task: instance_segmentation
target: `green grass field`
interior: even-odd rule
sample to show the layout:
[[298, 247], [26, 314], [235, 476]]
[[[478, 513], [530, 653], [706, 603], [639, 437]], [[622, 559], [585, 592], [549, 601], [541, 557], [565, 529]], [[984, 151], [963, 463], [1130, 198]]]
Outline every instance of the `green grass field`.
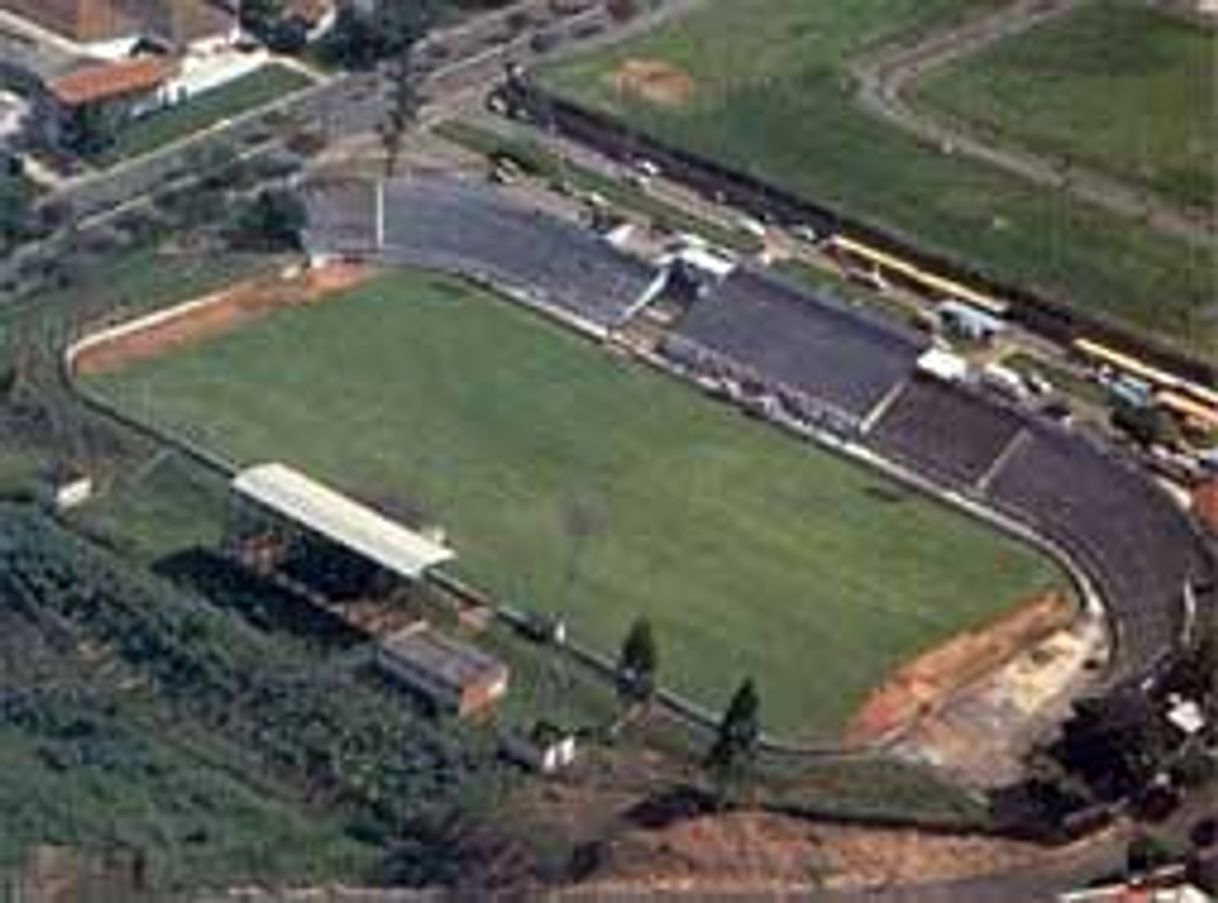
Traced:
[[[983, 11], [990, 0], [869, 0], [847, 4], [820, 0], [718, 1], [638, 40], [543, 70], [542, 81], [568, 95], [624, 117], [648, 133], [719, 159], [909, 237], [922, 248], [977, 266], [995, 277], [1063, 298], [1095, 314], [1151, 332], [1204, 355], [1218, 347], [1218, 318], [1213, 317], [1212, 251], [1163, 236], [1140, 224], [1076, 202], [1060, 192], [1042, 189], [986, 166], [942, 153], [857, 107], [848, 63], [866, 50], [911, 31], [925, 30], [965, 11]], [[617, 87], [614, 73], [628, 59], [663, 61], [689, 77], [688, 94], [680, 103], [656, 104]]]
[[856, 467], [750, 422], [670, 380], [613, 357], [515, 307], [451, 280], [401, 273], [384, 277], [327, 305], [277, 314], [227, 337], [99, 379], [92, 385], [140, 416], [189, 433], [246, 463], [280, 458], [374, 502], [410, 501], [446, 527], [460, 555], [458, 571], [517, 607], [564, 613], [577, 637], [613, 652], [634, 616], [650, 615], [659, 635], [664, 682], [717, 709], [741, 677], [753, 673], [761, 682], [768, 726], [788, 736], [830, 737], [873, 683], [914, 653], [1064, 577], [1040, 555]]
[[181, 104], [152, 114], [121, 129], [115, 142], [95, 159], [99, 164], [107, 166], [124, 159], [148, 153], [172, 142], [203, 130], [221, 121], [261, 106], [287, 93], [306, 87], [310, 82], [307, 77], [296, 71], [280, 65], [271, 64]]
[[930, 107], [984, 128], [986, 132], [1044, 154], [1090, 165], [1122, 179], [1141, 184], [1179, 204], [1209, 210], [1217, 189], [1213, 161], [1218, 145], [1218, 91], [1213, 74], [1218, 46], [1214, 34], [1131, 0], [1096, 0], [1066, 16], [932, 75], [916, 86], [914, 98]]

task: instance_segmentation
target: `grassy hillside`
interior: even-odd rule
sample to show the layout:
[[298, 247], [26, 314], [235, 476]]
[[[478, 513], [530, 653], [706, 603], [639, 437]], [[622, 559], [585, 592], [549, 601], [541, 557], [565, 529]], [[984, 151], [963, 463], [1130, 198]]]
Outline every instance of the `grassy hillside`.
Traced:
[[395, 273], [326, 305], [278, 314], [230, 336], [102, 378], [96, 386], [138, 415], [190, 434], [244, 462], [283, 459], [370, 500], [421, 508], [448, 529], [460, 556], [458, 569], [517, 606], [562, 613], [578, 636], [612, 653], [633, 617], [647, 613], [660, 633], [665, 681], [717, 709], [743, 674], [760, 678], [770, 728], [795, 736], [831, 736], [867, 690], [898, 662], [1063, 577], [1031, 551], [863, 470], [745, 420], [668, 379], [617, 360], [513, 306], [448, 280]]
[[[1218, 341], [1218, 325], [1205, 313], [1213, 298], [1211, 252], [1162, 236], [1135, 222], [1080, 204], [1060, 192], [1039, 188], [980, 164], [946, 154], [863, 112], [856, 104], [849, 63], [867, 49], [968, 11], [979, 12], [994, 4], [964, 0], [871, 0], [839, 4], [826, 0], [719, 0], [683, 19], [632, 42], [542, 71], [542, 81], [570, 96], [624, 117], [649, 133], [719, 159], [905, 235], [921, 247], [978, 266], [995, 277], [1061, 297], [1093, 313], [1166, 337], [1197, 352], [1211, 353]], [[659, 101], [626, 78], [631, 60], [662, 64], [670, 71], [668, 99]]]
[[1179, 204], [1209, 211], [1216, 196], [1214, 161], [1218, 148], [1218, 84], [1213, 77], [1218, 44], [1217, 35], [1158, 12], [1135, 0], [1097, 0], [1058, 20], [929, 76], [916, 87], [915, 98], [933, 109], [955, 116], [1009, 141], [1061, 159], [1085, 163], [1128, 181], [1139, 183]]
[[0, 505], [0, 655], [5, 666], [0, 727], [0, 872], [17, 864], [32, 843], [65, 844], [96, 853], [115, 850], [140, 854], [157, 889], [278, 880], [378, 881], [390, 871], [408, 881], [443, 881], [452, 877], [458, 854], [450, 842], [432, 843], [428, 820], [475, 813], [494, 796], [500, 780], [487, 748], [457, 728], [419, 717], [404, 699], [363, 677], [360, 648], [324, 643], [266, 622], [260, 628], [236, 613], [265, 603], [265, 591], [212, 567], [213, 601], [226, 596], [233, 611], [218, 609], [189, 592], [137, 573], [106, 551], [81, 541], [29, 509]]

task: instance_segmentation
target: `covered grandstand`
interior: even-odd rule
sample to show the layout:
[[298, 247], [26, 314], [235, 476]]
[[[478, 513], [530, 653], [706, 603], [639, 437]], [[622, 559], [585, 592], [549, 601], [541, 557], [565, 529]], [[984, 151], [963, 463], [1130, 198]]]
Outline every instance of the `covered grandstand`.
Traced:
[[874, 425], [868, 436], [869, 445], [889, 457], [935, 478], [938, 483], [955, 488], [973, 487], [984, 480], [1024, 427], [1022, 415], [987, 398], [929, 376], [916, 376], [905, 384]]
[[[269, 574], [276, 571], [287, 574], [296, 566], [309, 565], [309, 583], [316, 587], [323, 582], [331, 589], [370, 583], [379, 571], [408, 581], [419, 581], [429, 570], [454, 558], [452, 550], [431, 538], [383, 516], [369, 508], [281, 463], [265, 463], [243, 470], [232, 481], [225, 545], [229, 552], [255, 571]], [[317, 563], [322, 562], [327, 566], [319, 572]], [[323, 547], [327, 555], [317, 555]]]
[[1215, 563], [1182, 509], [1131, 462], [1075, 433], [1047, 423], [1029, 423], [1027, 436], [1000, 466], [986, 494], [991, 505], [1012, 513], [1067, 549], [1092, 575], [1108, 606], [1118, 645], [1117, 677], [1135, 677], [1152, 672], [1159, 661], [1180, 640], [1191, 603], [1211, 606]]
[[381, 258], [389, 262], [452, 272], [486, 281], [528, 303], [593, 332], [604, 333], [620, 325], [663, 285], [663, 274], [641, 260], [623, 254], [601, 238], [575, 224], [522, 205], [485, 186], [442, 178], [409, 179], [386, 182], [381, 207]]
[[726, 367], [773, 385], [779, 392], [796, 394], [836, 414], [839, 421], [856, 426], [910, 375], [928, 342], [922, 336], [823, 295], [815, 295], [784, 278], [742, 266], [689, 308], [665, 343], [664, 352], [686, 366]]
[[987, 506], [1026, 524], [1067, 552], [1088, 575], [1108, 608], [1117, 644], [1115, 679], [1147, 676], [1182, 636], [1191, 606], [1213, 605], [1215, 562], [1184, 513], [1132, 460], [1079, 432], [1007, 406], [959, 386], [919, 378], [908, 382], [867, 436], [867, 447], [921, 474], [943, 488], [966, 493]]

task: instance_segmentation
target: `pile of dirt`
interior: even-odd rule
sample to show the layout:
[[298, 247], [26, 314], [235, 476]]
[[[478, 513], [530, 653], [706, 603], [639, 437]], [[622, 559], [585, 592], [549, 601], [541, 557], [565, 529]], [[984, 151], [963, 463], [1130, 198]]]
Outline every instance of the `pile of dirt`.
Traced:
[[945, 835], [896, 830], [874, 830], [823, 824], [757, 811], [742, 811], [693, 817], [660, 830], [635, 830], [619, 835], [600, 849], [597, 868], [582, 881], [580, 887], [623, 892], [631, 888], [730, 891], [757, 893], [769, 890], [791, 893], [819, 888], [856, 889], [900, 884], [959, 880], [1003, 870], [1030, 867], [1054, 855], [1035, 845], [979, 836]]
[[685, 72], [671, 63], [659, 60], [631, 58], [626, 60], [611, 73], [610, 77], [614, 90], [621, 94], [628, 94], [655, 105], [669, 108], [683, 106], [689, 101], [695, 87], [693, 79]]

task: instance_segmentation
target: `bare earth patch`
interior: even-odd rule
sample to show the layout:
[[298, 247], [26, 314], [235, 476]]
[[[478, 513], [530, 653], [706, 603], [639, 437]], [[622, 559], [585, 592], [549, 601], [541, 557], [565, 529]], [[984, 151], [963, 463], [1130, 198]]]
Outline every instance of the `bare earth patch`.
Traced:
[[1037, 742], [1051, 734], [1069, 715], [1071, 700], [1084, 692], [1095, 676], [1089, 664], [1103, 660], [1107, 654], [1107, 634], [1101, 617], [1085, 617], [1024, 650], [997, 671], [962, 689], [935, 713], [919, 721], [891, 751], [899, 757], [930, 764], [962, 786], [983, 790], [1015, 783], [1025, 771], [1026, 758]]
[[75, 346], [71, 355], [73, 371], [79, 374], [94, 374], [116, 370], [130, 363], [159, 355], [228, 332], [245, 323], [263, 316], [278, 308], [314, 303], [359, 283], [371, 274], [370, 268], [347, 264], [330, 264], [315, 269], [247, 280], [210, 295], [94, 334]]
[[872, 829], [825, 824], [756, 811], [739, 811], [688, 819], [658, 830], [636, 829], [620, 834], [604, 846], [598, 869], [579, 887], [590, 897], [630, 898], [641, 893], [675, 892], [753, 898], [809, 896], [818, 889], [857, 890], [906, 884], [962, 880], [996, 872], [1050, 868], [1087, 848], [1087, 841], [1050, 849], [1019, 841], [971, 835], [930, 834], [909, 830]]
[[849, 746], [876, 744], [906, 731], [920, 720], [938, 711], [962, 689], [997, 671], [1025, 649], [1067, 626], [1077, 613], [1070, 600], [1060, 593], [1048, 593], [981, 627], [958, 635], [899, 669], [871, 693], [847, 726], [844, 739]]
[[655, 105], [672, 108], [684, 106], [689, 100], [695, 87], [692, 77], [678, 67], [660, 60], [629, 58], [609, 75], [614, 89], [621, 94], [629, 94]]

